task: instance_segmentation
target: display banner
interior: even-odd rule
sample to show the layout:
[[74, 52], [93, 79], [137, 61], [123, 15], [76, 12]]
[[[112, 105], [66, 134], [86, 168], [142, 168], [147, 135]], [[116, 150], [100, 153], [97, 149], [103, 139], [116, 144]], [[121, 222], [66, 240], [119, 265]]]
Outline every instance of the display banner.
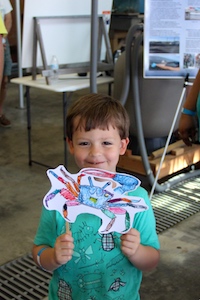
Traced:
[[144, 77], [184, 77], [188, 74], [191, 79], [195, 77], [200, 66], [200, 0], [166, 0], [168, 1], [160, 0], [161, 1], [153, 0], [146, 0], [145, 3], [144, 26]]

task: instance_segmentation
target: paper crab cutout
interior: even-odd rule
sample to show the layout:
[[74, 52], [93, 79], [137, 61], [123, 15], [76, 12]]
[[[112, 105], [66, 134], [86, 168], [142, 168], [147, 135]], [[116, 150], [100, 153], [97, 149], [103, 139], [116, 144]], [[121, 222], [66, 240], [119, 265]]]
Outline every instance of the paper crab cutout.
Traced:
[[47, 174], [51, 182], [52, 187], [43, 199], [43, 203], [46, 209], [58, 211], [67, 222], [72, 223], [74, 222], [79, 214], [86, 213], [92, 214], [102, 219], [102, 224], [99, 229], [99, 233], [104, 234], [112, 232], [125, 233], [131, 228], [134, 217], [136, 213], [149, 209], [143, 198], [132, 196], [128, 196], [126, 192], [135, 190], [140, 185], [140, 181], [136, 177], [126, 174], [109, 172], [101, 169], [89, 168], [85, 168], [76, 174], [71, 174], [61, 165], [56, 168], [48, 170]]

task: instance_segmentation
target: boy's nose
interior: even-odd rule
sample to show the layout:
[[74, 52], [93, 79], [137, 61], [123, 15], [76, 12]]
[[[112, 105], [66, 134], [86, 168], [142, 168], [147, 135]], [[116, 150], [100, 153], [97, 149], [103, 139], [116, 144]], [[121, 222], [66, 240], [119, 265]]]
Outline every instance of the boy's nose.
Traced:
[[92, 156], [96, 156], [100, 154], [100, 149], [98, 145], [92, 145], [90, 149], [90, 153]]

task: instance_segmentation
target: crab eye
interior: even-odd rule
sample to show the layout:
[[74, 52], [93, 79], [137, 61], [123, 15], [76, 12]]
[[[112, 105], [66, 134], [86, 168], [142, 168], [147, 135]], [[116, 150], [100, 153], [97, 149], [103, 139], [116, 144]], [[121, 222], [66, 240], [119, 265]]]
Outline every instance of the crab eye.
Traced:
[[107, 193], [103, 196], [108, 197], [109, 197], [109, 194]]

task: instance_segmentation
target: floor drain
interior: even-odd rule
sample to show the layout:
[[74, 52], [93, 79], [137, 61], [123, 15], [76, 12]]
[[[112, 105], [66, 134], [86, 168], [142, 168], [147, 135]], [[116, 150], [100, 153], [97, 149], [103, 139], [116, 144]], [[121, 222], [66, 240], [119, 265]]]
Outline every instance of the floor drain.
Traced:
[[187, 218], [192, 215], [200, 211], [200, 178], [198, 177], [180, 183], [168, 191], [156, 194], [152, 198], [151, 203], [153, 208], [156, 219], [157, 227], [157, 232], [159, 233], [171, 227]]
[[31, 254], [28, 255], [8, 263], [0, 267], [0, 299], [2, 300], [7, 299], [11, 300], [20, 299], [26, 300], [31, 299], [29, 300], [43, 299], [48, 293], [48, 287], [51, 276], [51, 274], [43, 271], [38, 268], [35, 264], [32, 258]]

